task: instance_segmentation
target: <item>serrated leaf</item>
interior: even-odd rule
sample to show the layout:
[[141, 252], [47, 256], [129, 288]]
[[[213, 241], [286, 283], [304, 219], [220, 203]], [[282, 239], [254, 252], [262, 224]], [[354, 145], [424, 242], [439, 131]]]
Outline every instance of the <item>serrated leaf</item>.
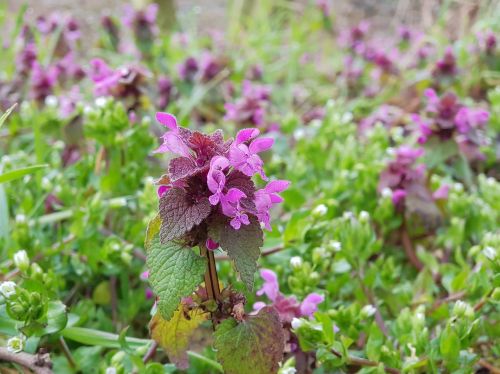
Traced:
[[201, 257], [197, 255], [189, 248], [187, 248], [176, 242], [169, 242], [165, 244], [160, 243], [159, 237], [155, 237], [150, 243], [148, 251], [146, 263], [149, 270], [149, 282], [155, 294], [159, 297], [158, 306], [160, 312], [163, 318], [167, 320], [171, 319], [182, 297], [189, 296], [202, 281], [205, 270], [205, 260]]
[[160, 198], [159, 213], [161, 220], [160, 239], [162, 243], [166, 243], [172, 240], [180, 237], [191, 230], [195, 226], [199, 224], [208, 217], [211, 211], [211, 206], [207, 198], [203, 198], [199, 201], [193, 202], [183, 189], [177, 188], [172, 188]]
[[209, 313], [204, 313], [199, 309], [192, 310], [188, 312], [177, 309], [171, 320], [167, 321], [161, 317], [159, 313], [154, 314], [149, 326], [151, 332], [151, 336], [166, 352], [170, 360], [180, 369], [188, 369], [188, 360], [187, 351], [192, 336], [194, 332], [199, 326], [203, 322], [209, 318]]
[[192, 160], [186, 157], [179, 157], [171, 160], [169, 164], [168, 173], [169, 171], [169, 176], [172, 182], [183, 178], [197, 171], [197, 167]]
[[222, 249], [227, 252], [229, 257], [234, 261], [236, 269], [240, 275], [241, 279], [250, 292], [253, 287], [255, 273], [257, 270], [257, 261], [260, 255], [260, 249], [263, 244], [263, 234], [259, 224], [254, 218], [250, 218], [250, 224], [241, 226], [239, 230], [236, 230], [231, 227], [228, 220], [224, 218], [219, 218], [209, 223], [209, 236], [214, 240], [219, 243]]
[[215, 348], [217, 351], [217, 359], [222, 365], [226, 374], [264, 374], [277, 373], [279, 366], [279, 362], [283, 359], [284, 343], [284, 336], [282, 326], [277, 311], [272, 307], [263, 307], [256, 316], [250, 316], [244, 321], [238, 324], [235, 319], [228, 319], [218, 325], [215, 334]]

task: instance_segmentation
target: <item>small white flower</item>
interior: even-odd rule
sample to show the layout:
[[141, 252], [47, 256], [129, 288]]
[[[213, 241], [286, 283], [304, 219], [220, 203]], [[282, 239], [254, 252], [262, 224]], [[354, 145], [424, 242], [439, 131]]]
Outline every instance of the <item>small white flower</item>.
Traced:
[[7, 281], [0, 283], [0, 294], [1, 294], [6, 298], [8, 298], [14, 294], [15, 294], [16, 290], [16, 285], [14, 282], [10, 281]]
[[108, 100], [106, 97], [99, 97], [95, 99], [95, 105], [100, 108], [104, 107], [107, 104]]
[[361, 313], [367, 317], [370, 317], [374, 315], [376, 311], [376, 309], [373, 305], [369, 304], [367, 305], [366, 305], [362, 308]]
[[301, 128], [298, 129], [294, 131], [294, 135], [295, 139], [299, 140], [304, 138], [305, 136], [305, 130]]
[[295, 329], [295, 330], [300, 328], [304, 323], [305, 322], [301, 319], [297, 318], [293, 318], [291, 324], [292, 328]]
[[325, 215], [328, 211], [328, 207], [324, 204], [320, 204], [313, 209], [312, 214], [317, 217], [320, 217]]
[[27, 252], [24, 250], [19, 250], [14, 254], [13, 259], [14, 263], [18, 269], [19, 268], [21, 271], [25, 271], [29, 268], [30, 262]]
[[352, 212], [348, 211], [347, 211], [343, 213], [343, 218], [347, 220], [349, 220], [353, 218], [354, 218], [354, 214]]
[[24, 337], [22, 336], [20, 337], [14, 337], [10, 338], [7, 342], [7, 350], [10, 352], [14, 353], [18, 353], [22, 351], [24, 347]]
[[453, 190], [457, 192], [462, 192], [464, 189], [463, 184], [462, 184], [458, 182], [457, 182], [453, 184]]
[[58, 104], [58, 99], [57, 97], [53, 95], [50, 95], [45, 98], [45, 104], [47, 107], [51, 107], [53, 108], [57, 106]]
[[496, 184], [496, 180], [492, 177], [488, 177], [486, 180], [486, 183], [490, 186], [494, 186]]
[[338, 241], [333, 241], [333, 240], [329, 242], [330, 247], [335, 251], [337, 252], [341, 250], [342, 246], [340, 242]]
[[280, 374], [296, 374], [297, 372], [297, 370], [295, 368], [291, 367], [287, 368], [284, 368], [280, 370]]
[[328, 255], [328, 253], [325, 247], [319, 247], [315, 248], [313, 253], [321, 258], [326, 258]]
[[391, 189], [388, 187], [386, 187], [382, 189], [381, 193], [382, 197], [387, 198], [392, 198], [393, 193]]
[[390, 156], [394, 156], [395, 154], [395, 149], [393, 147], [389, 147], [386, 149], [386, 153]]
[[303, 263], [302, 258], [298, 256], [295, 256], [290, 259], [290, 263], [291, 267], [296, 269], [301, 267]]
[[106, 372], [104, 373], [109, 374], [115, 374], [117, 373], [116, 368], [112, 367], [108, 367], [107, 369], [106, 367]]
[[93, 110], [91, 106], [87, 105], [85, 105], [83, 109], [83, 113], [87, 115], [91, 113]]
[[368, 212], [364, 211], [361, 211], [359, 217], [360, 221], [365, 222], [369, 221], [370, 216]]
[[486, 257], [492, 261], [494, 261], [497, 256], [496, 250], [492, 247], [491, 246], [487, 246], [483, 249], [483, 253]]
[[45, 177], [43, 177], [41, 183], [42, 188], [45, 190], [50, 190], [52, 188], [52, 184], [49, 178]]
[[15, 218], [15, 221], [18, 223], [25, 223], [26, 221], [26, 216], [22, 214], [17, 214]]
[[353, 118], [353, 114], [351, 112], [347, 112], [342, 115], [342, 121], [343, 123], [347, 123], [351, 122]]

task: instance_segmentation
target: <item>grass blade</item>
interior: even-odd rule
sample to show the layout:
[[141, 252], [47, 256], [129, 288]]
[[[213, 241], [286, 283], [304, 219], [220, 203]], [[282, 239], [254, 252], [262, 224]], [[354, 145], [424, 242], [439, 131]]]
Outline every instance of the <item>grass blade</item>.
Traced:
[[10, 171], [0, 175], [0, 184], [3, 183], [9, 182], [20, 178], [28, 174], [30, 174], [34, 172], [43, 168], [45, 168], [49, 165], [45, 164], [39, 164], [41, 165], [36, 165], [23, 168]]

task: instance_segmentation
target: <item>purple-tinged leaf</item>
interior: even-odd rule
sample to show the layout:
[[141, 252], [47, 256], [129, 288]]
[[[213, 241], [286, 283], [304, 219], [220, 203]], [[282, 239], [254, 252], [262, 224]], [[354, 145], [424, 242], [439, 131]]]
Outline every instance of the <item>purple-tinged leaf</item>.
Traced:
[[221, 248], [228, 253], [229, 257], [234, 261], [236, 269], [240, 275], [241, 280], [244, 282], [248, 290], [252, 290], [254, 281], [254, 275], [257, 270], [257, 261], [260, 255], [260, 249], [263, 244], [263, 234], [259, 223], [252, 216], [250, 219], [250, 224], [241, 226], [237, 231], [231, 226], [227, 217], [218, 217], [209, 223], [209, 237], [220, 244]]
[[226, 374], [250, 374], [261, 373], [272, 374], [278, 371], [280, 362], [283, 358], [284, 344], [284, 335], [281, 323], [277, 311], [272, 307], [263, 307], [256, 316], [248, 316], [243, 322], [239, 323], [233, 319], [227, 319], [217, 326], [215, 334], [215, 348], [217, 351], [217, 359], [221, 363]]
[[162, 222], [160, 232], [160, 237], [161, 243], [166, 243], [172, 240], [180, 237], [190, 231], [194, 226], [199, 225], [202, 221], [208, 217], [211, 211], [211, 206], [207, 197], [203, 197], [197, 201], [193, 201], [193, 198], [186, 193], [183, 189], [177, 188], [172, 188], [161, 197], [159, 205], [159, 212]]

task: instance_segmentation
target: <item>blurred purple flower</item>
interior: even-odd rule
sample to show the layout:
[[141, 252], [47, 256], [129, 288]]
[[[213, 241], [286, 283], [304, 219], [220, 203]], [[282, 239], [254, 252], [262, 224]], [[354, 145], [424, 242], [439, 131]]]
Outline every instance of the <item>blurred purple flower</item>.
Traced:
[[32, 66], [32, 70], [30, 90], [30, 97], [36, 101], [43, 102], [47, 96], [52, 95], [54, 87], [57, 81], [58, 75], [57, 70], [52, 66], [45, 68], [41, 66], [38, 62], [34, 62]]
[[435, 191], [434, 191], [433, 195], [432, 195], [435, 200], [445, 199], [449, 198], [448, 197], [450, 186], [447, 184], [443, 184]]
[[161, 110], [166, 108], [170, 103], [173, 97], [174, 86], [172, 82], [168, 77], [164, 76], [159, 76], [157, 84], [157, 88], [158, 92], [156, 106]]
[[451, 46], [448, 46], [446, 49], [442, 59], [437, 61], [432, 72], [433, 76], [437, 78], [448, 77], [453, 77], [458, 74], [458, 70], [457, 63], [455, 55]]
[[[262, 269], [260, 272], [261, 276], [264, 281], [262, 288], [255, 293], [259, 296], [266, 295], [271, 302], [271, 305], [276, 308], [280, 316], [281, 322], [284, 324], [290, 324], [293, 318], [306, 317], [312, 317], [313, 313], [317, 310], [317, 306], [324, 301], [324, 297], [316, 293], [309, 294], [300, 304], [294, 296], [287, 297], [282, 294], [279, 289], [279, 285], [276, 274], [272, 270], [266, 269]], [[254, 310], [257, 311], [267, 305], [263, 302], [258, 302], [254, 304]]]
[[268, 86], [256, 84], [246, 80], [242, 84], [242, 97], [233, 102], [229, 102], [224, 105], [226, 112], [224, 119], [228, 121], [232, 121], [240, 125], [247, 125], [260, 126], [264, 125], [266, 109], [270, 101], [270, 94], [271, 90]]
[[178, 72], [181, 79], [185, 81], [191, 82], [195, 79], [194, 78], [198, 72], [199, 68], [197, 60], [193, 57], [188, 57], [178, 68]]
[[28, 76], [33, 68], [33, 64], [37, 61], [37, 55], [36, 46], [34, 42], [28, 42], [24, 47], [19, 53], [16, 58], [16, 72], [23, 76]]

